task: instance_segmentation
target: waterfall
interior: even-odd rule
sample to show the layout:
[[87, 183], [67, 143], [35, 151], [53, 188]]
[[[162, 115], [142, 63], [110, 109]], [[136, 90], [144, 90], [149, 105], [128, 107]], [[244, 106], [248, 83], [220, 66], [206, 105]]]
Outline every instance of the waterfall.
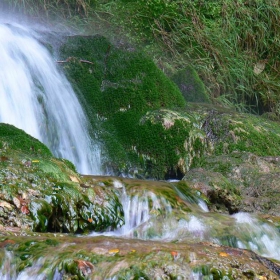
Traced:
[[100, 174], [100, 158], [98, 146], [93, 143], [88, 133], [89, 127], [87, 119], [79, 102], [70, 84], [65, 77], [59, 70], [54, 59], [49, 52], [36, 38], [39, 34], [27, 28], [19, 25], [0, 24], [0, 122], [11, 124], [23, 130], [47, 145], [55, 156], [68, 159], [74, 163], [80, 173], [87, 174]]

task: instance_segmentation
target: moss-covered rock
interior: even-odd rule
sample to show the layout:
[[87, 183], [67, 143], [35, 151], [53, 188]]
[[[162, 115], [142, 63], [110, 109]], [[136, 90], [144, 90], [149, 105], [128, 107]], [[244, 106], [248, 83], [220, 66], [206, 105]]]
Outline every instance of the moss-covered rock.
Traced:
[[[226, 154], [236, 150], [252, 152], [257, 155], [269, 155], [274, 156], [280, 153], [280, 131], [278, 124], [263, 118], [246, 114], [239, 114], [235, 112], [208, 104], [203, 105], [189, 104], [185, 111], [185, 100], [177, 87], [143, 54], [124, 44], [114, 45], [102, 36], [68, 36], [60, 48], [60, 57], [63, 69], [77, 91], [91, 121], [93, 130], [92, 135], [104, 143], [102, 156], [104, 168], [109, 173], [145, 178], [156, 178], [160, 179], [177, 178], [182, 178], [190, 168], [200, 166], [204, 156], [210, 154]], [[195, 72], [190, 67], [179, 72], [174, 77], [178, 84], [191, 84], [193, 91], [205, 97], [198, 100], [206, 102], [204, 87]], [[276, 143], [273, 146], [267, 143]]]
[[[198, 189], [208, 197], [210, 209], [215, 210], [232, 212], [241, 211], [266, 214], [275, 216], [279, 216], [280, 203], [279, 205], [280, 174], [279, 157], [268, 156], [266, 157], [258, 156], [252, 153], [235, 151], [230, 154], [222, 155], [214, 155], [205, 157], [200, 169], [194, 169], [187, 173], [184, 178], [190, 186]], [[231, 205], [227, 210], [220, 205]]]
[[[157, 279], [192, 279], [196, 277], [200, 279], [279, 279], [279, 265], [248, 250], [235, 249], [205, 242], [193, 244], [180, 244], [145, 241], [125, 240], [106, 237], [92, 237], [90, 243], [88, 238], [60, 236], [60, 237], [48, 234], [40, 237], [17, 237], [2, 238], [0, 242], [0, 252], [9, 251], [1, 262], [2, 268], [0, 275], [4, 277], [12, 273], [17, 276], [21, 272], [28, 276], [31, 271], [33, 276], [43, 276], [52, 279], [56, 276], [65, 279], [104, 279], [108, 278], [121, 279], [144, 279], [148, 280]], [[11, 271], [12, 267], [16, 271]]]
[[0, 224], [4, 226], [12, 226], [22, 228], [28, 228], [34, 231], [82, 232], [90, 230], [102, 230], [119, 226], [123, 223], [123, 209], [113, 188], [109, 189], [98, 185], [84, 185], [81, 180], [80, 175], [75, 172], [73, 165], [66, 160], [53, 158], [50, 152], [42, 143], [26, 134], [21, 130], [9, 125], [1, 124], [0, 137], [3, 144], [0, 149]]
[[208, 105], [189, 104], [190, 115], [197, 116], [197, 121], [205, 134], [205, 144], [204, 153], [194, 161], [189, 172], [187, 172], [184, 178], [192, 187], [197, 188], [207, 195], [210, 209], [218, 211], [225, 211], [231, 213], [239, 211], [244, 211], [264, 213], [273, 215], [277, 215], [279, 204], [278, 206], [279, 174], [278, 159], [280, 152], [280, 129], [279, 122], [270, 121], [264, 118], [258, 116], [247, 114], [240, 114], [224, 108]]
[[[145, 157], [150, 160], [151, 167], [156, 166], [160, 167], [165, 166], [164, 174], [167, 178], [179, 176], [179, 178], [189, 170], [190, 166], [196, 161], [198, 161], [208, 148], [208, 144], [206, 140], [206, 136], [203, 131], [199, 129], [199, 124], [194, 115], [165, 109], [147, 112], [146, 115], [141, 118], [139, 130], [142, 130], [145, 137], [136, 148], [141, 156]], [[160, 172], [156, 177], [161, 178]], [[152, 133], [148, 134], [150, 130]]]
[[[63, 68], [72, 84], [76, 88], [81, 100], [85, 107], [95, 131], [104, 143], [105, 158], [104, 165], [116, 173], [130, 173], [130, 169], [141, 169], [141, 176], [163, 178], [166, 172], [176, 166], [177, 156], [173, 146], [163, 142], [162, 134], [171, 134], [172, 131], [165, 132], [157, 125], [153, 126], [148, 124], [140, 123], [141, 118], [149, 111], [164, 108], [183, 108], [185, 104], [184, 98], [176, 85], [164, 75], [154, 63], [142, 53], [133, 49], [128, 49], [124, 46], [115, 46], [102, 36], [95, 36], [89, 37], [75, 36], [68, 37], [60, 49], [61, 60], [64, 61]], [[161, 145], [167, 147], [168, 155], [163, 156], [163, 150]], [[152, 162], [145, 156], [152, 157]]]
[[181, 70], [174, 74], [171, 78], [177, 85], [181, 91], [186, 101], [190, 102], [194, 102], [209, 103], [210, 101], [209, 95], [207, 95], [205, 87], [203, 83], [199, 77], [197, 73], [193, 67], [189, 65], [189, 66], [184, 69]]

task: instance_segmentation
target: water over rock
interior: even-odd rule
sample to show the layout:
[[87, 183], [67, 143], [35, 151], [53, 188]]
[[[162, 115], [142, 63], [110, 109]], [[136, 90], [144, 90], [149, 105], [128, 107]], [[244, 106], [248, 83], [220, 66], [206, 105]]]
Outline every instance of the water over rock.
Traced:
[[[89, 136], [90, 126], [83, 110], [73, 89], [63, 73], [58, 68], [54, 58], [47, 47], [42, 44], [44, 40], [44, 34], [36, 32], [27, 27], [16, 24], [6, 24], [0, 23], [0, 49], [1, 53], [0, 62], [1, 66], [0, 73], [0, 122], [8, 123], [14, 125], [40, 140], [48, 146], [55, 156], [65, 158], [75, 163], [79, 172], [89, 174], [102, 174], [100, 163], [99, 150], [97, 143], [92, 140]], [[51, 48], [49, 41], [47, 46]]]
[[43, 234], [39, 237], [34, 236], [26, 238], [10, 236], [1, 238], [0, 244], [2, 255], [6, 259], [1, 261], [1, 279], [47, 279], [191, 279], [195, 280], [202, 279], [266, 279], [275, 280], [279, 278], [279, 266], [264, 258], [250, 251], [221, 246], [211, 243], [204, 242], [193, 244], [177, 244], [136, 240], [125, 240], [105, 237], [82, 238], [50, 234], [46, 235]]
[[[147, 181], [105, 176], [88, 176], [77, 173], [73, 164], [67, 160], [55, 158], [47, 147], [24, 132], [10, 125], [0, 123], [0, 247], [1, 279], [223, 279], [278, 279], [280, 274], [278, 263], [280, 259], [278, 221], [278, 183], [280, 144], [280, 133], [279, 124], [251, 115], [241, 114], [212, 105], [190, 104], [186, 107], [178, 88], [144, 55], [123, 45], [114, 45], [102, 36], [67, 36], [59, 47], [59, 63], [78, 92], [79, 98], [96, 129], [96, 136], [105, 141], [104, 164], [108, 171], [116, 174], [142, 178], [184, 178], [183, 181]], [[260, 216], [239, 211], [259, 212]]]
[[[48, 149], [42, 144], [22, 131], [10, 125], [1, 124], [1, 167], [0, 176], [1, 196], [0, 207], [1, 263], [2, 267], [0, 276], [4, 279], [43, 279], [47, 277], [51, 279], [119, 279], [130, 277], [141, 277], [145, 279], [172, 278], [200, 279], [204, 277], [222, 279], [255, 279], [277, 279], [279, 272], [278, 263], [266, 258], [280, 259], [280, 252], [276, 249], [280, 243], [279, 234], [272, 223], [247, 214], [238, 213], [234, 217], [223, 214], [207, 212], [207, 208], [200, 206], [203, 200], [210, 206], [207, 195], [197, 188], [193, 188], [186, 182], [147, 181], [105, 176], [80, 176], [70, 162], [52, 157]], [[88, 237], [66, 235], [62, 232], [91, 233]]]
[[0, 124], [0, 167], [0, 184], [1, 188], [0, 199], [0, 219], [2, 226], [12, 226], [22, 228], [28, 228], [35, 231], [54, 231], [73, 232], [97, 229], [102, 230], [110, 226], [113, 228], [123, 223], [123, 211], [119, 201], [113, 189], [106, 189], [104, 186], [83, 184], [80, 176], [76, 171], [74, 165], [69, 161], [52, 157], [50, 151], [41, 143], [24, 132], [10, 125]]

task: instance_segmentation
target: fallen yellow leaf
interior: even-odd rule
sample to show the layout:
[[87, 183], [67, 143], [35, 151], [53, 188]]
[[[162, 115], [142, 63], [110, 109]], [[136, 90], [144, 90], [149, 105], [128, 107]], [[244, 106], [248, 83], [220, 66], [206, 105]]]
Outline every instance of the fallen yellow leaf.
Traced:
[[39, 163], [41, 161], [37, 160], [32, 160], [32, 163]]
[[79, 181], [77, 177], [73, 176], [69, 175], [71, 176], [69, 176], [71, 181], [74, 182], [79, 183]]
[[229, 255], [225, 252], [221, 252], [218, 254], [222, 257], [227, 257]]
[[110, 255], [114, 255], [118, 253], [119, 253], [120, 250], [118, 249], [110, 249], [109, 252]]

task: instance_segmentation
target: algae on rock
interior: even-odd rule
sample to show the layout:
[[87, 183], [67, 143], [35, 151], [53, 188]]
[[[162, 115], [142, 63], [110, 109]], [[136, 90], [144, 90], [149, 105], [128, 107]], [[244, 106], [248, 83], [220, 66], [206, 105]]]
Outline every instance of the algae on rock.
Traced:
[[204, 85], [202, 81], [195, 70], [190, 64], [189, 66], [184, 69], [180, 70], [174, 74], [171, 78], [178, 86], [182, 93], [187, 102], [193, 102], [210, 103], [210, 99], [208, 94], [207, 93]]
[[4, 226], [11, 226], [21, 228], [27, 228], [34, 231], [82, 232], [90, 230], [103, 230], [109, 228], [114, 228], [123, 224], [123, 210], [114, 189], [110, 189], [96, 185], [83, 185], [81, 179], [80, 175], [75, 172], [72, 164], [65, 160], [53, 158], [47, 147], [21, 130], [10, 125], [0, 124], [0, 140], [3, 144], [0, 149], [0, 224]]
[[[60, 49], [60, 57], [64, 61], [63, 68], [72, 84], [76, 88], [81, 101], [84, 105], [96, 134], [105, 143], [104, 148], [106, 160], [104, 164], [108, 169], [112, 169], [115, 173], [124, 173], [129, 174], [131, 169], [143, 170], [140, 175], [146, 177], [163, 178], [167, 170], [176, 165], [173, 157], [177, 157], [176, 152], [171, 145], [157, 134], [165, 131], [159, 132], [159, 127], [150, 125], [139, 125], [141, 118], [149, 111], [164, 108], [184, 108], [185, 101], [178, 87], [161, 72], [152, 61], [140, 52], [125, 46], [115, 46], [102, 36], [93, 36], [89, 37], [76, 36], [67, 38]], [[164, 157], [160, 157], [164, 152], [161, 147], [156, 146], [164, 145], [164, 151], [171, 151]], [[155, 165], [145, 158], [150, 156], [157, 164]], [[158, 138], [153, 139], [152, 134]]]

